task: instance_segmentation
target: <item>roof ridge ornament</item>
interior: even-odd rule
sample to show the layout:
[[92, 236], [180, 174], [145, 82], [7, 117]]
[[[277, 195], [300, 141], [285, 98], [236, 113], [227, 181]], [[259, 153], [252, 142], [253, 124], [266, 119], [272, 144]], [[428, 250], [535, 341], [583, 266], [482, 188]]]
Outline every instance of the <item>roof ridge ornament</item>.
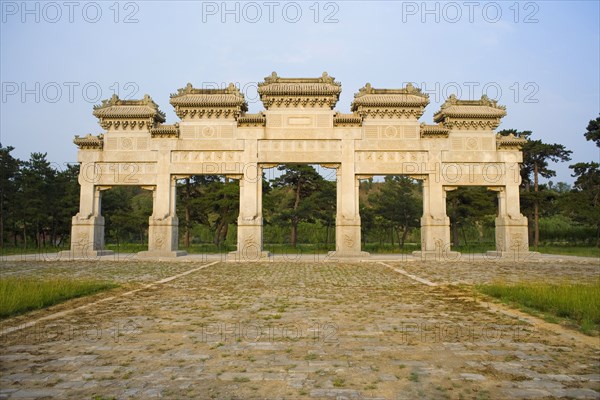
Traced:
[[370, 94], [389, 95], [399, 95], [397, 94], [412, 95], [419, 96], [425, 98], [429, 98], [429, 95], [426, 93], [422, 93], [422, 89], [416, 87], [410, 82], [405, 85], [405, 87], [398, 89], [379, 89], [372, 87], [371, 83], [367, 82], [364, 87], [360, 88], [358, 92], [353, 96], [356, 98], [366, 95]]
[[289, 78], [279, 77], [275, 71], [269, 76], [265, 77], [263, 82], [258, 83], [258, 92], [265, 108], [268, 109], [272, 107], [279, 108], [301, 107], [320, 108], [328, 108], [333, 109], [339, 98], [341, 91], [341, 84], [325, 71], [318, 77], [314, 78]]

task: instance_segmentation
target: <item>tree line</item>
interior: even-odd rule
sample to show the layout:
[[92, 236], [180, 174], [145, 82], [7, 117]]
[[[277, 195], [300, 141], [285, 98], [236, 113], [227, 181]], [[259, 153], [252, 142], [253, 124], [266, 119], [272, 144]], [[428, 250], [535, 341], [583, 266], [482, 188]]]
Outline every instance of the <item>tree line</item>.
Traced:
[[[522, 149], [524, 158], [521, 168], [521, 210], [529, 219], [530, 243], [536, 250], [541, 240], [586, 244], [598, 246], [600, 242], [600, 164], [595, 161], [570, 164], [575, 179], [572, 186], [562, 182], [540, 184], [540, 178], [551, 179], [557, 174], [548, 163], [570, 161], [572, 152], [563, 145], [545, 143], [528, 131], [509, 129], [498, 133], [529, 139]], [[14, 147], [0, 145], [0, 247], [67, 247], [72, 216], [77, 213], [79, 204], [78, 165], [57, 166], [50, 163], [45, 153], [32, 153], [28, 161], [19, 160], [12, 155]], [[264, 243], [281, 243], [294, 247], [301, 243], [319, 244], [330, 248], [335, 242], [336, 182], [323, 178], [312, 165], [287, 164], [278, 166], [278, 173], [269, 180], [263, 174]], [[188, 248], [196, 243], [209, 243], [216, 247], [235, 244], [235, 231], [239, 207], [239, 181], [221, 176], [198, 175], [177, 181], [177, 213], [179, 220], [181, 247]], [[359, 189], [363, 247], [375, 243], [403, 249], [407, 242], [419, 243], [419, 229], [422, 212], [422, 188], [420, 182], [404, 176], [385, 176], [382, 180], [372, 179], [361, 181]], [[139, 187], [119, 187], [103, 192], [102, 211], [106, 221], [106, 243], [147, 243], [148, 219], [152, 212], [152, 194]], [[497, 206], [496, 195], [482, 187], [462, 187], [447, 194], [447, 212], [451, 222], [452, 246], [458, 246], [480, 241], [493, 241], [493, 229]], [[590, 121], [583, 135], [600, 149], [600, 117]]]

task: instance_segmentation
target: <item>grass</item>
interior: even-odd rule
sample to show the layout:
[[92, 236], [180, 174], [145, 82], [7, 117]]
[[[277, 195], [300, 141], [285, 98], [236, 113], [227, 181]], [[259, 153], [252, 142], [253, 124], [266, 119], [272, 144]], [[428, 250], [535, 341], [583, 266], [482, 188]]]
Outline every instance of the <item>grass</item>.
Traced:
[[[538, 247], [538, 251], [542, 253], [549, 254], [567, 255], [589, 257], [600, 257], [600, 247], [588, 246], [570, 246], [548, 245], [542, 245]], [[529, 249], [533, 252], [533, 246]]]
[[12, 277], [0, 279], [0, 319], [24, 313], [31, 310], [39, 309], [60, 303], [70, 299], [88, 295], [112, 288], [119, 286], [113, 283], [88, 280], [78, 280], [63, 278], [52, 278], [43, 280], [34, 278]]
[[588, 284], [562, 283], [558, 284], [536, 283], [537, 282], [514, 285], [495, 283], [484, 285], [477, 285], [476, 289], [485, 294], [498, 299], [507, 304], [518, 307], [527, 312], [540, 312], [549, 320], [559, 318], [570, 324], [574, 325], [583, 332], [587, 334], [594, 334], [600, 332], [600, 281]]

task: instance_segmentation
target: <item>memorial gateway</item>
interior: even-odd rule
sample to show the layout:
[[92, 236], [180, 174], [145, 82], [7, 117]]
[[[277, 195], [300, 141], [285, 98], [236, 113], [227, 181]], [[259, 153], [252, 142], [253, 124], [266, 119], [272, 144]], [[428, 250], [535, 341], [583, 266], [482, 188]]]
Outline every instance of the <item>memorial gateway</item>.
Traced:
[[101, 213], [102, 192], [116, 185], [137, 185], [153, 192], [153, 211], [149, 221], [149, 246], [139, 257], [173, 257], [187, 254], [178, 250], [178, 219], [176, 215], [176, 183], [178, 179], [201, 174], [222, 175], [239, 180], [240, 200], [236, 251], [227, 256], [233, 260], [256, 260], [269, 256], [262, 247], [262, 170], [284, 163], [318, 164], [335, 170], [337, 179], [336, 226], [336, 257], [365, 257], [369, 254], [361, 251], [361, 224], [359, 212], [359, 181], [374, 175], [406, 175], [423, 182], [423, 215], [421, 219], [421, 256], [438, 256], [450, 250], [450, 221], [446, 214], [446, 193], [460, 186], [484, 186], [498, 195], [498, 214], [495, 221], [496, 257], [512, 257], [528, 253], [527, 219], [519, 212], [519, 163], [523, 161], [520, 149], [525, 139], [498, 135], [494, 131], [506, 113], [505, 108], [485, 96], [478, 100], [461, 100], [451, 95], [434, 115], [434, 124], [419, 123], [419, 119], [429, 102], [428, 96], [410, 84], [400, 89], [375, 89], [368, 83], [356, 93], [349, 114], [334, 111], [342, 86], [326, 73], [317, 78], [283, 78], [273, 73], [257, 86], [265, 111], [250, 115], [243, 94], [232, 84], [223, 89], [198, 89], [189, 84], [171, 95], [170, 102], [181, 122], [165, 125], [165, 116], [147, 94], [142, 100], [122, 100], [115, 96], [95, 107], [93, 112], [105, 132], [97, 136], [74, 137], [81, 166], [79, 180], [81, 188], [79, 213], [72, 218], [71, 257], [104, 255], [104, 219]]

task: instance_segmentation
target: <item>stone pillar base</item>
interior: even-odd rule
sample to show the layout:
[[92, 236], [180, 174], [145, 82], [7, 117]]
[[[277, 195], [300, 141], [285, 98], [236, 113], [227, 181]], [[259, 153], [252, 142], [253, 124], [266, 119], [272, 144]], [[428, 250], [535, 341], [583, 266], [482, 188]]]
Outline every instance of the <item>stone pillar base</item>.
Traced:
[[71, 243], [70, 250], [60, 252], [59, 255], [65, 259], [82, 258], [96, 258], [101, 256], [114, 254], [112, 251], [104, 249], [104, 219], [101, 215], [91, 216], [82, 216], [78, 214], [72, 218], [71, 237]]
[[426, 250], [424, 251], [415, 251], [411, 253], [413, 257], [419, 258], [423, 261], [457, 261], [461, 259], [461, 252], [452, 251]]
[[427, 255], [438, 254], [440, 259], [444, 258], [444, 254], [448, 254], [452, 253], [450, 246], [450, 220], [446, 216], [435, 219], [430, 216], [423, 216], [421, 219], [421, 252], [427, 253]]
[[253, 251], [251, 247], [251, 249], [245, 249], [247, 250], [235, 251], [229, 252], [226, 257], [226, 261], [239, 262], [251, 262], [268, 261], [271, 256], [270, 252], [266, 251]]
[[369, 252], [361, 251], [338, 250], [334, 251], [327, 252], [327, 259], [363, 259], [368, 258], [371, 256]]
[[501, 216], [497, 217], [495, 221], [496, 229], [496, 251], [491, 251], [486, 253], [486, 257], [490, 258], [507, 259], [518, 261], [522, 261], [530, 259], [535, 259], [539, 257], [539, 253], [529, 252], [527, 218], [521, 215], [517, 217]]
[[78, 259], [96, 259], [102, 256], [106, 256], [115, 255], [114, 251], [110, 250], [97, 250], [77, 249], [72, 250], [60, 251], [58, 254], [59, 259], [63, 260]]
[[262, 236], [262, 217], [258, 217], [250, 220], [246, 220], [238, 216], [237, 245], [237, 249], [227, 254], [226, 259], [228, 261], [242, 262], [257, 261], [267, 261], [271, 254], [263, 249]]
[[532, 261], [539, 260], [541, 255], [539, 252], [525, 251], [518, 252], [508, 251], [488, 251], [484, 254], [485, 258], [491, 260], [496, 259], [500, 260], [525, 261]]
[[144, 253], [150, 253], [149, 257], [175, 257], [177, 256], [172, 254], [178, 254], [178, 220], [176, 216], [171, 216], [160, 219], [151, 216], [149, 219], [149, 239], [148, 252], [139, 252], [144, 258]]
[[361, 227], [359, 218], [350, 221], [348, 220], [344, 220], [343, 217], [338, 216], [336, 226], [336, 250], [329, 253], [331, 257], [340, 258], [347, 258], [368, 257], [370, 253], [361, 251]]
[[175, 250], [171, 251], [167, 250], [151, 250], [147, 251], [137, 252], [137, 258], [174, 258], [188, 255], [187, 251], [179, 250]]

